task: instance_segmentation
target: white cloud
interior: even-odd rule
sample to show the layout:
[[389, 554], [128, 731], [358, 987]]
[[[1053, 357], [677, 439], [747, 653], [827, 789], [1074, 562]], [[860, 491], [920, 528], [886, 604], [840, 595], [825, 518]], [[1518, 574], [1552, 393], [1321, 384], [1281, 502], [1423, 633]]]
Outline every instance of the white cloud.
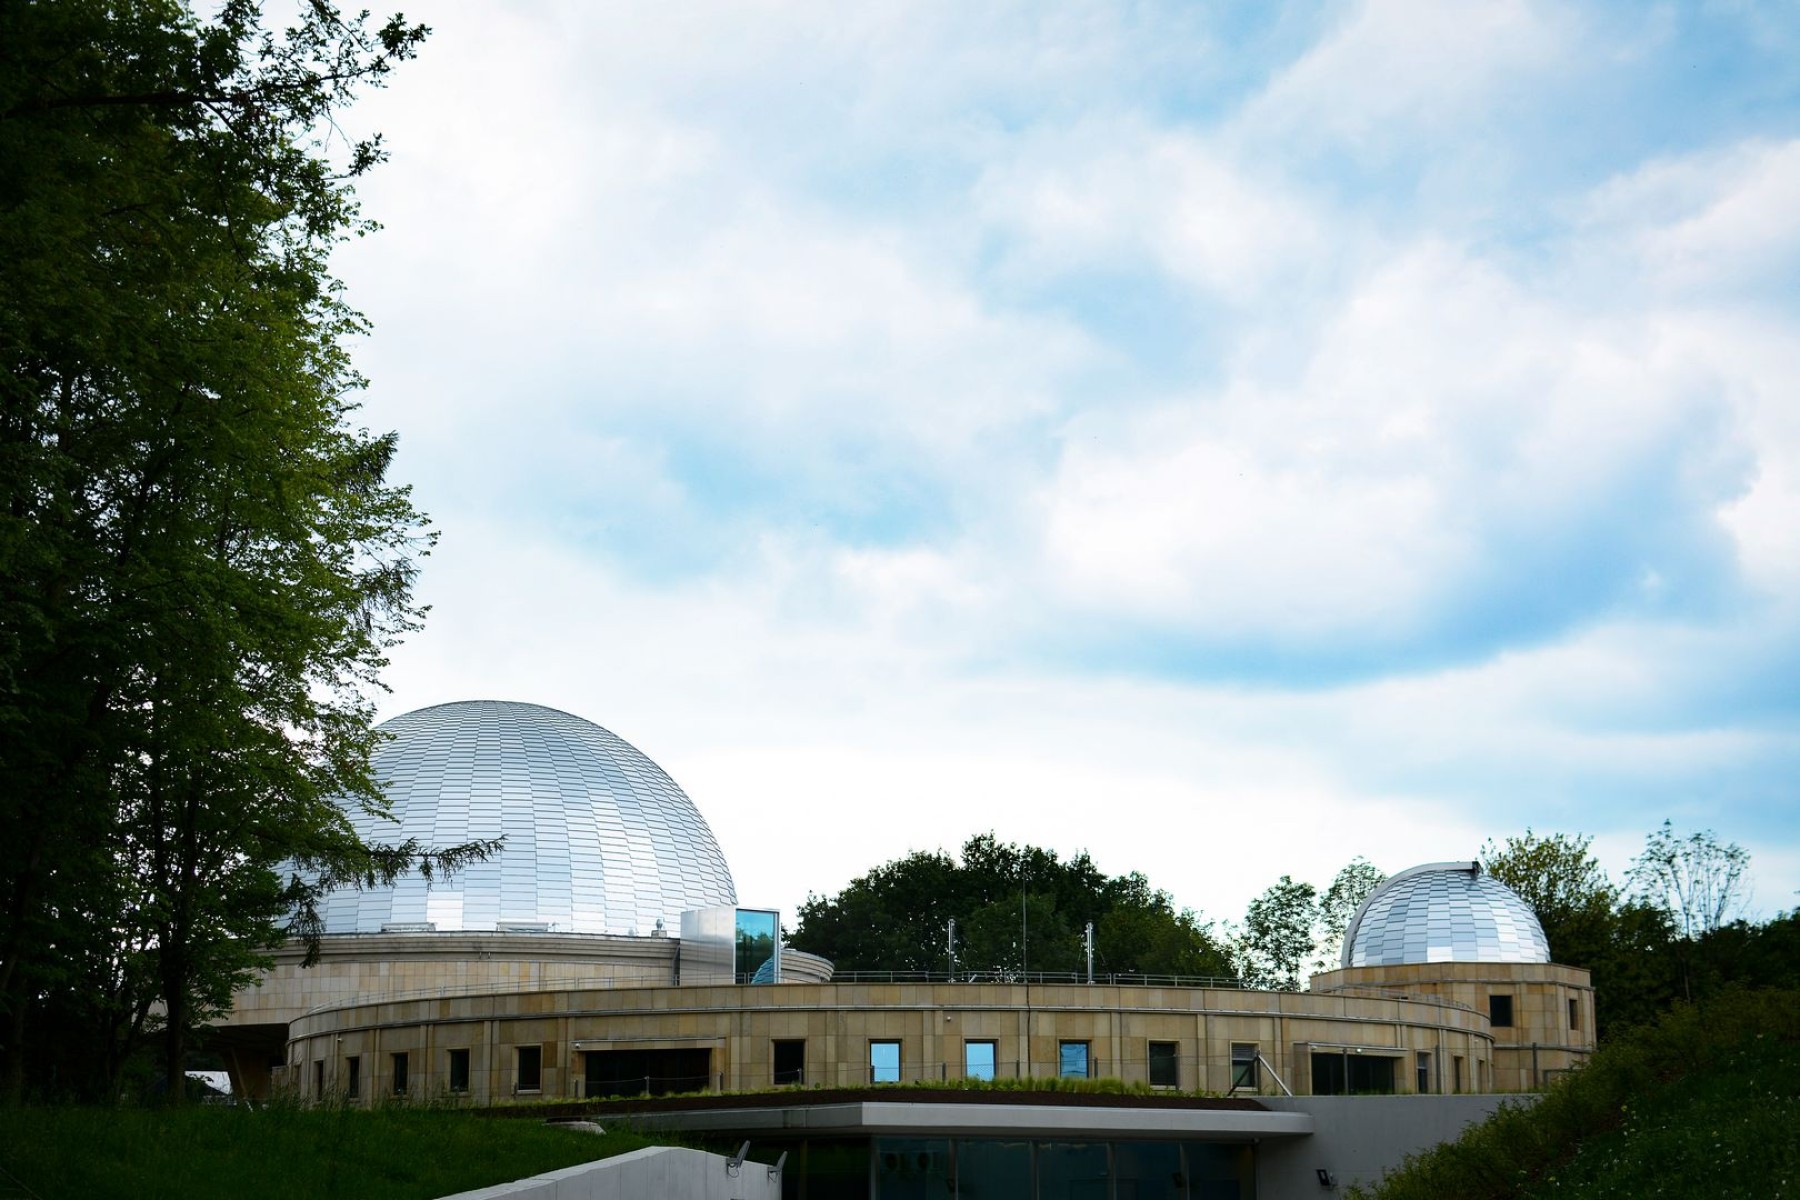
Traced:
[[1134, 119], [1088, 121], [1039, 133], [985, 171], [975, 193], [986, 219], [1000, 235], [1022, 242], [1011, 268], [1034, 275], [1080, 271], [1117, 272], [1134, 267], [1162, 272], [1183, 284], [1240, 303], [1261, 297], [1272, 284], [1292, 278], [1320, 256], [1325, 244], [1318, 216], [1278, 183], [1251, 175], [1244, 166], [1188, 132], [1149, 127]]
[[1248, 143], [1277, 140], [1305, 144], [1327, 139], [1343, 142], [1360, 153], [1383, 152], [1412, 141], [1454, 139], [1496, 110], [1505, 110], [1508, 91], [1532, 88], [1535, 77], [1566, 63], [1572, 32], [1564, 28], [1568, 15], [1522, 0], [1495, 0], [1447, 5], [1405, 0], [1365, 0], [1336, 30], [1279, 73], [1240, 116], [1239, 135]]
[[1588, 215], [1593, 228], [1618, 238], [1652, 285], [1671, 295], [1699, 293], [1716, 299], [1736, 289], [1790, 288], [1800, 261], [1800, 139], [1775, 143], [1753, 142], [1653, 162], [1610, 183], [1594, 196]]
[[[387, 130], [396, 158], [364, 191], [388, 231], [345, 256], [352, 297], [376, 318], [371, 420], [403, 431], [402, 465], [446, 530], [424, 579], [432, 626], [397, 657], [393, 711], [479, 694], [554, 703], [613, 727], [671, 769], [719, 830], [748, 899], [789, 906], [886, 858], [990, 829], [1137, 870], [1215, 916], [1231, 916], [1282, 871], [1321, 882], [1357, 852], [1389, 868], [1465, 854], [1522, 827], [1586, 829], [1633, 847], [1667, 804], [1752, 846], [1778, 898], [1794, 886], [1793, 824], [1766, 797], [1797, 761], [1790, 702], [1760, 676], [1793, 652], [1800, 596], [1800, 361], [1791, 296], [1796, 176], [1792, 144], [1769, 134], [1638, 161], [1584, 148], [1615, 180], [1584, 201], [1470, 170], [1422, 185], [1383, 162], [1539, 151], [1507, 118], [1531, 88], [1578, 89], [1585, 61], [1640, 71], [1660, 50], [1596, 44], [1570, 13], [1521, 3], [1362, 6], [1284, 65], [1199, 29], [1193, 8], [661, 4], [625, 10], [468, 4], [433, 11], [438, 36], [354, 121]], [[1122, 625], [1151, 649], [1131, 660], [1042, 652]], [[1306, 15], [1257, 15], [1254, 51], [1282, 50]], [[1535, 226], [1528, 244], [1468, 215], [1503, 210]], [[1353, 684], [1321, 685], [1306, 666], [1354, 656]], [[1155, 308], [1157, 345], [1107, 306]], [[1242, 664], [1273, 646], [1299, 674]]]

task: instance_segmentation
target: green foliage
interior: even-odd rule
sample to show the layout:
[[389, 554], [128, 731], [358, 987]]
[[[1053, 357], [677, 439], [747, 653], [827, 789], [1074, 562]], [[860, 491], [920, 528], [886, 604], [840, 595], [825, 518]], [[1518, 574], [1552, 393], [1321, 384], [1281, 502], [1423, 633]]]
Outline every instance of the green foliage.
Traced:
[[1319, 899], [1315, 919], [1313, 971], [1331, 970], [1339, 966], [1339, 956], [1349, 922], [1369, 895], [1387, 879], [1385, 873], [1359, 856], [1343, 867]]
[[1317, 890], [1311, 883], [1297, 882], [1284, 874], [1278, 882], [1250, 902], [1242, 930], [1236, 942], [1234, 957], [1240, 975], [1253, 986], [1288, 991], [1300, 989], [1302, 969], [1315, 949], [1315, 925], [1318, 919]]
[[1509, 1106], [1456, 1141], [1414, 1157], [1375, 1188], [1348, 1191], [1367, 1200], [1510, 1200], [1528, 1197], [1569, 1196], [1581, 1200], [1642, 1195], [1759, 1197], [1793, 1194], [1800, 1167], [1800, 992], [1732, 990], [1700, 1005], [1681, 1004], [1657, 1021], [1601, 1049], [1585, 1068], [1557, 1082], [1536, 1104]]
[[1723, 927], [1743, 905], [1749, 856], [1737, 843], [1721, 844], [1711, 831], [1700, 831], [1683, 838], [1676, 837], [1668, 820], [1647, 837], [1645, 849], [1635, 861], [1627, 877], [1646, 904], [1667, 913], [1680, 938], [1692, 942]]
[[[0, 441], [0, 829], [0, 1038], [7, 1098], [17, 1099], [31, 1052], [35, 1077], [92, 1097], [104, 1094], [138, 1040], [164, 1023], [167, 1077], [179, 1078], [185, 1031], [221, 1009], [297, 906], [304, 920], [322, 884], [389, 877], [420, 860], [423, 848], [362, 846], [332, 798], [381, 806], [370, 771], [372, 692], [389, 647], [422, 619], [409, 591], [430, 537], [404, 489], [386, 481], [396, 440], [355, 427], [347, 341], [364, 330], [326, 269], [333, 245], [365, 230], [348, 181], [381, 159], [378, 142], [354, 143], [336, 163], [324, 151], [339, 107], [415, 49], [425, 32], [396, 19], [374, 31], [321, 2], [304, 5], [284, 35], [265, 34], [253, 0], [228, 0], [203, 22], [174, 0], [0, 5]], [[424, 860], [448, 868], [488, 848], [469, 845]], [[290, 862], [318, 868], [304, 881], [281, 869]]]
[[1533, 909], [1549, 940], [1552, 961], [1586, 967], [1596, 960], [1614, 935], [1614, 911], [1620, 895], [1590, 851], [1591, 836], [1557, 834], [1542, 838], [1528, 828], [1523, 836], [1508, 837], [1501, 846], [1490, 841], [1482, 848], [1482, 869], [1518, 893]]
[[321, 1196], [354, 1196], [371, 1200], [422, 1200], [491, 1185], [630, 1151], [654, 1143], [633, 1133], [609, 1130], [602, 1136], [553, 1128], [535, 1121], [491, 1119], [430, 1108], [306, 1109], [277, 1106], [258, 1110], [206, 1107], [164, 1110], [29, 1107], [11, 1111], [0, 1125], [0, 1164], [38, 1197], [129, 1196], [143, 1200], [208, 1200], [255, 1196], [265, 1200], [309, 1200]]
[[1084, 852], [1065, 862], [1052, 851], [998, 842], [991, 833], [969, 839], [959, 859], [941, 851], [917, 852], [870, 870], [833, 896], [808, 896], [790, 940], [794, 947], [832, 959], [839, 971], [945, 972], [948, 968], [947, 925], [957, 921], [957, 973], [1072, 972], [1083, 969], [1083, 929], [1088, 920], [1095, 923], [1095, 969], [1098, 974], [1227, 975], [1230, 967], [1207, 926], [1190, 911], [1175, 909], [1169, 894], [1153, 888], [1141, 874], [1105, 877]]

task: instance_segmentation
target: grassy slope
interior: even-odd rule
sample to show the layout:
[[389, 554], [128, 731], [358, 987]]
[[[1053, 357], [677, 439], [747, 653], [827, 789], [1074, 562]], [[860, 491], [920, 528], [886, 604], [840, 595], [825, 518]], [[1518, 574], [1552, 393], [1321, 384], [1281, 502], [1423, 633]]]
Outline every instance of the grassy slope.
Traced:
[[34, 1108], [0, 1114], [0, 1165], [43, 1200], [131, 1197], [135, 1200], [210, 1200], [254, 1196], [261, 1200], [312, 1200], [325, 1195], [373, 1200], [426, 1200], [640, 1148], [649, 1142], [625, 1133], [596, 1136], [519, 1120], [491, 1120], [446, 1110], [389, 1108], [376, 1111], [200, 1108], [177, 1110]]
[[1561, 1081], [1535, 1106], [1508, 1109], [1453, 1142], [1418, 1157], [1368, 1193], [1352, 1188], [1351, 1195], [1380, 1200], [1598, 1200], [1650, 1197], [1691, 1198], [1800, 1198], [1800, 993], [1762, 992], [1724, 996], [1702, 1007], [1681, 1007], [1657, 1023], [1601, 1050], [1586, 1069]]

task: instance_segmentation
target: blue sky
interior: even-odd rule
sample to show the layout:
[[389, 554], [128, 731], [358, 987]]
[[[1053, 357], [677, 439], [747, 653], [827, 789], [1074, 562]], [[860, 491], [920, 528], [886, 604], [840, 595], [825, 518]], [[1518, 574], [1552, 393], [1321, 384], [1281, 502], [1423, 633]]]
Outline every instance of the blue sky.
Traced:
[[1525, 831], [1587, 832], [1616, 876], [1664, 818], [1751, 849], [1757, 913], [1795, 907], [1800, 865], [1800, 9], [1753, 4], [1557, 5], [1470, 4], [431, 4], [426, 53], [345, 117], [350, 132], [384, 131], [394, 157], [360, 190], [383, 233], [345, 247], [338, 268], [376, 331], [362, 348], [369, 424], [401, 431], [400, 471], [444, 534], [421, 582], [429, 626], [396, 654], [385, 713], [475, 696], [548, 702], [607, 725], [664, 764], [718, 832], [746, 901], [790, 908], [883, 860], [988, 830], [1144, 872], [1184, 903], [1225, 919], [1284, 872], [1323, 883], [1354, 854], [1393, 871]]

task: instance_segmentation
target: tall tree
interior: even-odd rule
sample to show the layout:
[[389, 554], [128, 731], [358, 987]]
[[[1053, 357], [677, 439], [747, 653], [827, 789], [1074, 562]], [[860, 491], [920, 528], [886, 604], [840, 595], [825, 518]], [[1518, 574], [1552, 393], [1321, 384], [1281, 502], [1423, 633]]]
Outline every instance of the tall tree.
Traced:
[[1592, 837], [1580, 834], [1539, 836], [1529, 829], [1521, 836], [1508, 837], [1501, 845], [1488, 840], [1481, 853], [1482, 868], [1522, 897], [1531, 906], [1545, 932], [1553, 961], [1567, 965], [1590, 967], [1607, 951], [1616, 933], [1615, 909], [1621, 897], [1590, 850]]
[[1207, 925], [1137, 873], [1108, 878], [1085, 853], [1064, 861], [1054, 851], [1007, 843], [987, 834], [968, 839], [957, 858], [941, 851], [919, 852], [872, 869], [831, 896], [810, 896], [801, 907], [791, 945], [832, 959], [839, 970], [942, 972], [948, 970], [947, 926], [957, 921], [957, 975], [1074, 972], [1083, 968], [1083, 929], [1090, 920], [1095, 924], [1095, 966], [1101, 974], [1217, 976], [1229, 973], [1228, 962]]
[[1315, 951], [1315, 927], [1318, 917], [1318, 892], [1314, 885], [1285, 876], [1249, 903], [1244, 924], [1235, 942], [1234, 955], [1239, 974], [1253, 986], [1292, 991], [1300, 989], [1303, 968]]
[[1386, 880], [1386, 874], [1359, 856], [1340, 870], [1318, 900], [1315, 918], [1316, 924], [1312, 968], [1315, 972], [1333, 969], [1339, 965], [1339, 957], [1350, 920], [1370, 894]]
[[[377, 140], [353, 143], [335, 160], [325, 151], [339, 108], [415, 50], [426, 31], [396, 18], [375, 29], [314, 0], [282, 36], [264, 32], [256, 0], [227, 0], [204, 22], [176, 0], [66, 0], [0, 6], [0, 559], [0, 871], [0, 1047], [8, 1097], [20, 1095], [27, 1026], [98, 973], [124, 989], [107, 1019], [142, 1031], [148, 987], [166, 1015], [168, 1080], [179, 1083], [185, 1029], [223, 1001], [293, 910], [305, 915], [320, 883], [401, 870], [420, 847], [362, 847], [332, 797], [379, 808], [369, 765], [373, 690], [388, 647], [420, 620], [410, 587], [430, 537], [404, 489], [386, 481], [396, 442], [356, 427], [347, 340], [364, 330], [326, 268], [333, 245], [365, 230], [350, 183], [383, 157]], [[426, 862], [449, 867], [483, 848], [459, 847]], [[305, 882], [279, 869], [287, 861], [319, 867]]]
[[1627, 876], [1640, 903], [1665, 915], [1674, 934], [1674, 948], [1684, 998], [1693, 998], [1695, 973], [1715, 944], [1715, 935], [1741, 911], [1747, 897], [1749, 854], [1735, 843], [1721, 844], [1711, 831], [1700, 831], [1681, 839], [1674, 834], [1671, 822], [1667, 820], [1647, 837], [1644, 851], [1635, 859]]

